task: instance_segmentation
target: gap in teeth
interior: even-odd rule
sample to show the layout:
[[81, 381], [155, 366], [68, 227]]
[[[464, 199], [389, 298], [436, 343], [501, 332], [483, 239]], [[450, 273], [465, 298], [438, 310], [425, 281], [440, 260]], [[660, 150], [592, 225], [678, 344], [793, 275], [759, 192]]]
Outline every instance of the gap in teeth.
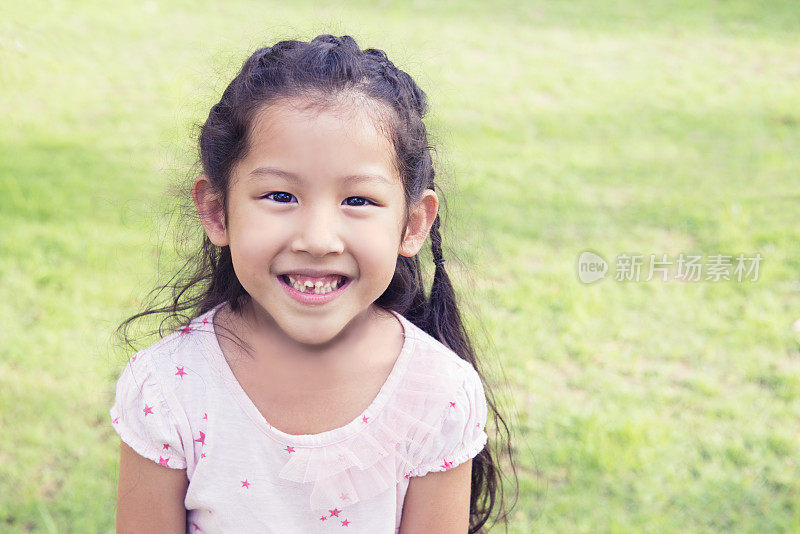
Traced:
[[286, 275], [293, 288], [299, 291], [306, 293], [323, 294], [328, 293], [337, 289], [342, 281], [342, 276], [330, 283], [324, 283], [320, 281], [315, 282], [307, 281], [304, 283], [299, 282], [290, 275]]

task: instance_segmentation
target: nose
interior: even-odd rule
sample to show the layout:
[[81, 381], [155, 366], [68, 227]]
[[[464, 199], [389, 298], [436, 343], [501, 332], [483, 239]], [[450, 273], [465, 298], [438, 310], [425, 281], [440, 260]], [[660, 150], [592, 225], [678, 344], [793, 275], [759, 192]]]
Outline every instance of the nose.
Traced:
[[344, 250], [344, 244], [342, 240], [335, 210], [321, 206], [317, 208], [308, 208], [298, 219], [299, 226], [292, 240], [291, 248], [293, 252], [306, 252], [314, 256], [323, 257], [330, 253], [341, 254]]

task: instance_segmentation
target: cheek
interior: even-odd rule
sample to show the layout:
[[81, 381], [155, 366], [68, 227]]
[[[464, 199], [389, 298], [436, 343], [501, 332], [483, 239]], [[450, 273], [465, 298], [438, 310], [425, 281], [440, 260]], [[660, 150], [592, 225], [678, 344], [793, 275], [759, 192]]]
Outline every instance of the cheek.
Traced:
[[358, 229], [357, 245], [360, 249], [369, 250], [374, 250], [376, 255], [384, 256], [388, 253], [396, 252], [398, 246], [400, 241], [400, 234], [397, 221], [392, 219], [380, 221], [372, 221]]
[[231, 233], [230, 248], [235, 267], [254, 272], [263, 273], [265, 268], [265, 262], [269, 262], [276, 250], [276, 245], [279, 241], [277, 234], [278, 230], [264, 230], [262, 225], [250, 225], [234, 229]]
[[375, 275], [387, 276], [387, 283], [393, 275], [397, 260], [399, 244], [399, 236], [394, 225], [390, 226], [373, 226], [370, 231], [360, 233], [358, 238], [350, 243], [351, 249], [358, 257], [363, 269], [371, 271]]

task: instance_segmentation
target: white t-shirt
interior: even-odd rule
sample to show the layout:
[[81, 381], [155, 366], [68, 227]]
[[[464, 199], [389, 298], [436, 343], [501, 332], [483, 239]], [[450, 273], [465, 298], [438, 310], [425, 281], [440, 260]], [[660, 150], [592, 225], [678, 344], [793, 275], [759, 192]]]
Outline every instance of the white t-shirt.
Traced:
[[476, 456], [485, 447], [487, 410], [483, 387], [473, 366], [398, 313], [393, 312], [404, 328], [404, 344], [393, 368], [377, 396], [363, 413], [343, 427], [312, 435], [289, 435], [269, 425], [235, 378], [218, 344], [211, 319], [222, 303], [132, 357], [123, 370], [116, 385], [116, 400], [110, 411], [113, 426], [124, 442], [143, 456], [170, 468], [185, 469], [189, 483], [184, 503], [187, 511], [187, 533], [275, 533], [344, 532], [392, 534], [398, 530], [409, 477], [450, 469]]

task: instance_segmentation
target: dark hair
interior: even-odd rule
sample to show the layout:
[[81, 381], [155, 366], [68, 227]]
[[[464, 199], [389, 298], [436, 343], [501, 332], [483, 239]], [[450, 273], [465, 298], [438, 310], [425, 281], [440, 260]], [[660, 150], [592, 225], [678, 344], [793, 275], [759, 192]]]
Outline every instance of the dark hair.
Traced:
[[[423, 117], [427, 111], [426, 95], [407, 73], [396, 67], [382, 50], [370, 48], [362, 51], [352, 37], [323, 34], [310, 41], [284, 40], [270, 47], [258, 49], [249, 57], [201, 126], [199, 147], [202, 169], [221, 200], [224, 214], [228, 213], [228, 193], [232, 168], [246, 155], [254, 115], [260, 110], [282, 99], [298, 97], [310, 107], [329, 108], [343, 96], [359, 96], [366, 109], [389, 134], [395, 150], [396, 165], [403, 182], [407, 220], [410, 206], [421, 197], [424, 190], [436, 188], [430, 145]], [[440, 220], [437, 214], [430, 231], [431, 249], [435, 268], [430, 297], [425, 296], [419, 254], [411, 258], [399, 256], [394, 275], [388, 287], [375, 303], [383, 309], [396, 311], [473, 365], [484, 383], [491, 420], [501, 437], [499, 421], [505, 431], [504, 443], [514, 472], [516, 498], [508, 511], [504, 511], [502, 472], [491, 450], [492, 438], [473, 461], [470, 506], [470, 533], [481, 532], [494, 512], [506, 525], [518, 493], [509, 429], [495, 405], [494, 397], [479, 368], [475, 351], [463, 324], [456, 301], [456, 296], [443, 262]], [[158, 287], [158, 292], [168, 287], [173, 289], [172, 302], [160, 308], [153, 306], [129, 318], [116, 329], [130, 346], [127, 330], [129, 322], [150, 314], [167, 313], [158, 332], [163, 337], [163, 324], [171, 318], [170, 331], [226, 301], [235, 313], [246, 307], [250, 297], [236, 277], [229, 246], [216, 247], [204, 233], [201, 251], [190, 255], [180, 272], [188, 272], [190, 276]]]

